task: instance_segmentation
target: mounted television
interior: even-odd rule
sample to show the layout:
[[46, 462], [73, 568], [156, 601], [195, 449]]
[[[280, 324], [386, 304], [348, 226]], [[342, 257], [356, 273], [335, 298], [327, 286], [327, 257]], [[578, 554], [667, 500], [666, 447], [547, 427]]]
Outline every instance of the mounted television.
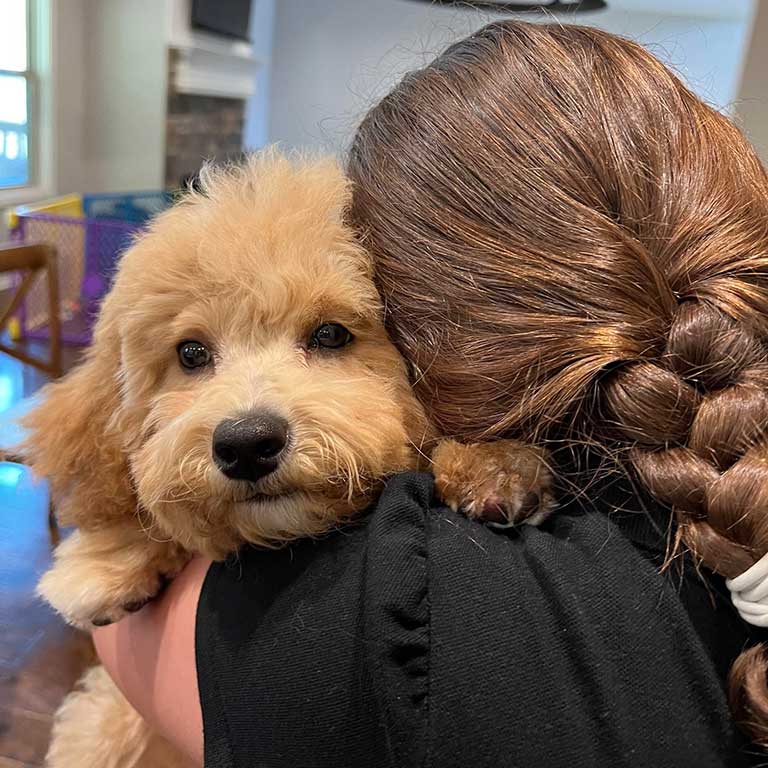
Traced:
[[192, 0], [192, 16], [191, 21], [192, 27], [204, 31], [242, 40], [248, 40], [248, 33], [250, 14], [251, 0]]

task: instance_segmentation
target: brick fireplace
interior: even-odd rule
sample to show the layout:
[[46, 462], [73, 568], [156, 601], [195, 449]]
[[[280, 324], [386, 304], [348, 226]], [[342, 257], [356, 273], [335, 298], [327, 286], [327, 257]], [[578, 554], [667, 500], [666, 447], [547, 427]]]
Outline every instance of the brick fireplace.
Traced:
[[242, 152], [245, 102], [239, 99], [188, 94], [169, 94], [166, 128], [165, 184], [170, 189], [180, 185], [183, 180], [196, 173], [205, 159], [214, 159], [218, 161], [237, 158]]
[[169, 68], [166, 127], [165, 185], [173, 189], [198, 172], [205, 159], [220, 161], [238, 158], [242, 153], [246, 100], [235, 96], [190, 91], [197, 90], [187, 87], [180, 90], [178, 84], [183, 81], [182, 65], [178, 52], [171, 49], [169, 59]]

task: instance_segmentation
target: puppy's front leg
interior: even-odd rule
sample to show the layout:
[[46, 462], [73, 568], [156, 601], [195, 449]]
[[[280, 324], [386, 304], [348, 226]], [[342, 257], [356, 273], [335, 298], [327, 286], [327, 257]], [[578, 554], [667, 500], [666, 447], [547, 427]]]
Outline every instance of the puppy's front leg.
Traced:
[[89, 531], [77, 530], [56, 548], [53, 567], [44, 574], [38, 586], [38, 593], [72, 625], [85, 629], [92, 624], [102, 625], [116, 621], [127, 613], [136, 611], [160, 592], [166, 580], [176, 575], [189, 559], [189, 554], [175, 543], [168, 541], [154, 541], [144, 530], [121, 526]]
[[462, 509], [468, 516], [482, 519], [504, 527], [521, 522], [538, 525], [548, 517], [555, 505], [552, 489], [552, 475], [548, 465], [547, 451], [513, 440], [501, 440], [485, 443], [461, 444], [453, 440], [446, 439], [439, 442], [432, 454], [432, 460], [437, 492], [442, 501], [454, 510]]

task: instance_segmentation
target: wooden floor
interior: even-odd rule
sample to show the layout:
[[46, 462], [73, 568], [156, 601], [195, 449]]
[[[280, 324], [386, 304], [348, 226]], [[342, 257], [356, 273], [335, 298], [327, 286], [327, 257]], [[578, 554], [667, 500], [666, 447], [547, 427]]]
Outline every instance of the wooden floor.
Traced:
[[[35, 484], [28, 471], [17, 465], [0, 462], [0, 768], [18, 768], [43, 765], [53, 713], [86, 666], [94, 662], [90, 638], [67, 627], [34, 594], [35, 583], [50, 560], [51, 534], [49, 529], [47, 490], [44, 484]], [[0, 412], [12, 407], [21, 399], [31, 394], [47, 380], [43, 375], [0, 353]], [[71, 366], [77, 352], [69, 350], [65, 361]]]

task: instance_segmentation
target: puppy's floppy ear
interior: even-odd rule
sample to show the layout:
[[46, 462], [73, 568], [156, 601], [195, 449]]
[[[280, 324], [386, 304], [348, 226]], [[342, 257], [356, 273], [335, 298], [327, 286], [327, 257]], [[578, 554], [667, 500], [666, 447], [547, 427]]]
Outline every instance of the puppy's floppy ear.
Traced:
[[117, 313], [116, 298], [113, 293], [105, 300], [91, 347], [83, 363], [64, 378], [47, 386], [42, 392], [43, 402], [21, 422], [29, 431], [29, 436], [21, 447], [21, 453], [38, 475], [48, 479], [59, 520], [65, 525], [76, 525], [86, 529], [102, 526], [134, 512], [136, 503], [119, 425], [121, 408], [120, 383], [120, 343], [116, 319]]

